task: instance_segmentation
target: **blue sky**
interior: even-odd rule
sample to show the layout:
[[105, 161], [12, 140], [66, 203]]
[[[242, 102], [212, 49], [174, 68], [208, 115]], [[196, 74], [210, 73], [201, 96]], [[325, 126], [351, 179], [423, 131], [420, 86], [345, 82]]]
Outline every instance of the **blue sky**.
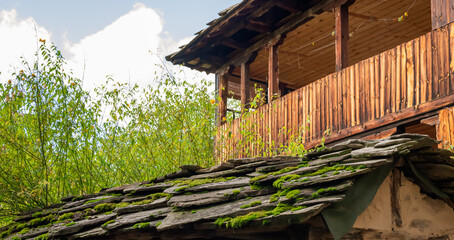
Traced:
[[[49, 30], [57, 36], [56, 42], [63, 41], [58, 38], [65, 33], [68, 39], [74, 42], [79, 40], [86, 36], [101, 30], [106, 26], [121, 16], [129, 12], [137, 1], [131, 0], [75, 0], [71, 1], [67, 0], [2, 0], [0, 3], [0, 10], [8, 10], [15, 9], [21, 18], [33, 17], [37, 23]], [[206, 27], [206, 23], [217, 17], [218, 12], [238, 2], [238, 0], [144, 0], [140, 2], [151, 8], [158, 11], [164, 21], [164, 31], [168, 32], [172, 38], [177, 40], [190, 36], [196, 32]]]
[[125, 0], [0, 0], [0, 50], [3, 54], [0, 58], [0, 81], [11, 73], [11, 68], [19, 67], [19, 57], [24, 55], [30, 62], [36, 46], [37, 38], [45, 38], [54, 43], [64, 54], [69, 64], [77, 76], [84, 76], [89, 83], [98, 82], [107, 75], [112, 75], [121, 81], [126, 80], [141, 83], [153, 78], [153, 64], [159, 63], [154, 53], [159, 54], [160, 58], [176, 50], [178, 46], [187, 42], [193, 37], [194, 33], [206, 27], [206, 23], [217, 17], [218, 12], [240, 1], [238, 0], [145, 0], [139, 1]]

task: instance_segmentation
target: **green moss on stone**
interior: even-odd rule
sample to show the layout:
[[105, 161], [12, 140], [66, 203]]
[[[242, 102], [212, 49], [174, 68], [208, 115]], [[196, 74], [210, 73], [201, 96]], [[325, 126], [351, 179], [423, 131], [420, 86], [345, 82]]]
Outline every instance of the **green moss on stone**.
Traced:
[[156, 223], [156, 227], [157, 227], [163, 223], [160, 221]]
[[64, 226], [68, 227], [72, 226], [76, 224], [76, 222], [70, 222], [68, 223]]
[[146, 197], [152, 201], [154, 201], [158, 199], [166, 197], [168, 201], [173, 195], [168, 193], [153, 193], [155, 194], [151, 194]]
[[112, 203], [101, 203], [103, 204], [99, 204], [94, 207], [94, 210], [98, 213], [106, 212], [111, 211], [115, 209], [116, 205]]
[[34, 239], [36, 240], [48, 240], [49, 239], [48, 234], [49, 233], [44, 233], [46, 234], [39, 235], [39, 236]]
[[290, 191], [286, 194], [286, 198], [289, 199], [293, 199], [300, 194], [300, 190], [296, 190], [298, 189]]
[[28, 233], [30, 229], [28, 228], [23, 228], [20, 232], [19, 230], [19, 234], [22, 234], [20, 235]]
[[33, 219], [34, 218], [38, 218], [43, 216], [43, 213], [41, 212], [36, 212], [32, 214]]
[[263, 203], [260, 201], [254, 201], [248, 204], [244, 205], [243, 205], [239, 208], [243, 209], [248, 208], [260, 205]]
[[74, 214], [73, 212], [68, 212], [70, 213], [66, 213], [58, 217], [58, 221], [62, 221], [68, 219], [73, 218]]
[[149, 228], [150, 226], [150, 222], [145, 222], [141, 223], [136, 223], [133, 227], [133, 229], [140, 229]]
[[108, 226], [110, 224], [115, 222], [115, 220], [110, 220], [101, 225], [102, 228], [104, 228]]
[[31, 227], [31, 228], [40, 226], [45, 225], [49, 223], [51, 223], [55, 221], [55, 215], [47, 215], [49, 216], [38, 218], [37, 218], [30, 220], [27, 224], [27, 226]]
[[293, 174], [289, 175], [283, 176], [273, 182], [273, 185], [275, 188], [282, 189], [282, 183], [288, 181], [295, 180], [301, 178], [301, 175], [296, 175]]

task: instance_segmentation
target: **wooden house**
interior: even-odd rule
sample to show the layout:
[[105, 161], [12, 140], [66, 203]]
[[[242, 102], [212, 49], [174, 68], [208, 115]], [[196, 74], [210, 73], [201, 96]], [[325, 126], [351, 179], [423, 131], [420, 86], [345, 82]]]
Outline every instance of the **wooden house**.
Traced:
[[[447, 147], [454, 142], [454, 22], [454, 0], [449, 0], [285, 0], [245, 0], [219, 13], [220, 17], [208, 23], [209, 27], [199, 32], [196, 37], [179, 51], [166, 57], [170, 62], [216, 75], [216, 86], [219, 96], [217, 119], [220, 127], [217, 138], [220, 159], [264, 155], [264, 149], [275, 148], [299, 137], [307, 149], [314, 147], [323, 140], [325, 144], [333, 144], [347, 138], [377, 138], [399, 133], [423, 133], [442, 141], [442, 145]], [[233, 120], [227, 116], [227, 98], [241, 100], [242, 112], [252, 113]], [[255, 86], [266, 90], [266, 103], [251, 106], [255, 93]]]

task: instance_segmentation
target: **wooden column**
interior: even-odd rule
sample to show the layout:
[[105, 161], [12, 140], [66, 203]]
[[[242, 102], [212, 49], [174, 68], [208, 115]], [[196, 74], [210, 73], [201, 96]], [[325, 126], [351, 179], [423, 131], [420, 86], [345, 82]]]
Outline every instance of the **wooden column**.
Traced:
[[241, 111], [243, 115], [246, 111], [246, 109], [249, 109], [250, 105], [250, 78], [250, 65], [248, 62], [241, 64]]
[[334, 70], [339, 71], [348, 66], [348, 48], [349, 30], [348, 9], [348, 5], [344, 4], [339, 6], [335, 7], [334, 11], [335, 15], [335, 46], [336, 66]]
[[227, 101], [228, 81], [228, 75], [226, 74], [219, 74], [218, 77], [218, 84], [219, 88], [218, 91], [219, 96], [218, 111], [219, 115], [218, 120], [218, 126], [219, 126], [226, 122], [227, 106]]
[[268, 102], [270, 102], [279, 96], [279, 76], [278, 55], [278, 44], [277, 42], [270, 45], [269, 50], [268, 72]]
[[434, 30], [442, 27], [454, 21], [454, 0], [431, 0], [431, 8], [432, 26], [432, 30]]

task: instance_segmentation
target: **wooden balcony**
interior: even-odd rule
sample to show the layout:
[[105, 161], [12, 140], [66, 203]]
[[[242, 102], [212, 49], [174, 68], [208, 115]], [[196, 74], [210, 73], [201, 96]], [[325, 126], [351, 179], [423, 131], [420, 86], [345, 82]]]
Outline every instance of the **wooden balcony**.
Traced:
[[268, 155], [264, 151], [284, 145], [296, 137], [301, 137], [307, 149], [319, 145], [323, 137], [325, 143], [333, 143], [339, 140], [351, 137], [362, 137], [432, 116], [440, 109], [454, 105], [454, 24], [450, 24], [442, 28], [438, 29], [346, 68], [317, 80], [270, 103], [261, 106], [250, 114], [224, 124], [219, 127], [216, 144], [220, 159], [249, 156]]

